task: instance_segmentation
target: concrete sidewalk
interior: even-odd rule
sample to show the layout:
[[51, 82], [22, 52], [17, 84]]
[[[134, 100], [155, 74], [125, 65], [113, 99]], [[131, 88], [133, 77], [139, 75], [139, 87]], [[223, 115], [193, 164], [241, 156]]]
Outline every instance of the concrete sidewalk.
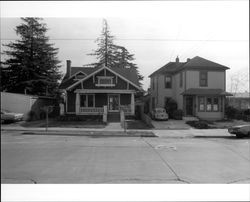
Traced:
[[233, 136], [228, 133], [227, 129], [194, 129], [192, 128], [184, 130], [183, 129], [179, 130], [168, 130], [170, 129], [165, 130], [159, 129], [161, 130], [154, 129], [150, 130], [132, 129], [124, 131], [124, 129], [120, 129], [115, 127], [114, 128], [110, 127], [102, 128], [70, 128], [52, 127], [48, 129], [48, 132], [45, 131], [45, 128], [27, 128], [19, 126], [11, 127], [3, 127], [2, 125], [1, 131], [10, 131], [23, 132], [24, 134], [45, 135], [51, 135], [86, 136], [102, 136], [125, 137], [152, 137], [154, 136], [162, 138], [197, 138], [202, 137], [200, 138], [219, 137], [228, 137]]
[[152, 120], [152, 124], [156, 130], [186, 130], [191, 128], [188, 124], [184, 123], [187, 121], [183, 120], [176, 120], [170, 119], [167, 121], [156, 121]]

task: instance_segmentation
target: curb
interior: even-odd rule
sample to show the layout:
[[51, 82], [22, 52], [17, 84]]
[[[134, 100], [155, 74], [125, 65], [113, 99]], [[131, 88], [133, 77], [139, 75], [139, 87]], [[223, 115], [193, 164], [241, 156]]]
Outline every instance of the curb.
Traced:
[[21, 135], [44, 135], [51, 136], [49, 135], [62, 136], [70, 136], [95, 137], [158, 137], [153, 132], [149, 132], [141, 134], [142, 132], [131, 131], [127, 132], [106, 131], [86, 131], [75, 133], [77, 132], [68, 131], [67, 133], [63, 132], [56, 132], [58, 131], [50, 132], [32, 131], [25, 131], [21, 133], [23, 134]]

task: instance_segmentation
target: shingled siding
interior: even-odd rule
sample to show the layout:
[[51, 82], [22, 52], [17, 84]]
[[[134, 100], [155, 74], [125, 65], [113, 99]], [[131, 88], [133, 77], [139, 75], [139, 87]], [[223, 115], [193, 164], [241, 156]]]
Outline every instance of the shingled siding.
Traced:
[[102, 106], [107, 105], [107, 94], [95, 94], [95, 107], [104, 107]]
[[76, 93], [75, 93], [72, 91], [68, 91], [67, 94], [67, 112], [75, 112], [75, 107], [76, 97]]
[[131, 94], [120, 94], [120, 104], [123, 105], [127, 105], [131, 104]]

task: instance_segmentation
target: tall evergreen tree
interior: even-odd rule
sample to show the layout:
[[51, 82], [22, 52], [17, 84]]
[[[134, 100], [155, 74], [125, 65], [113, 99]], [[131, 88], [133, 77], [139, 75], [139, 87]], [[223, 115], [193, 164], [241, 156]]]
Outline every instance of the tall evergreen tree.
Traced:
[[104, 18], [103, 22], [103, 26], [102, 30], [101, 35], [96, 41], [98, 46], [97, 50], [93, 51], [95, 52], [88, 55], [96, 56], [97, 62], [93, 64], [93, 65], [97, 66], [103, 64], [104, 64], [107, 66], [113, 66], [114, 64], [114, 55], [115, 49], [113, 41], [114, 40], [114, 36], [111, 35], [107, 21]]
[[103, 28], [101, 34], [101, 35], [96, 41], [98, 46], [97, 50], [93, 51], [95, 52], [88, 55], [92, 55], [96, 57], [98, 61], [92, 65], [96, 66], [101, 65], [99, 64], [104, 64], [109, 67], [122, 68], [134, 68], [137, 72], [138, 77], [139, 81], [143, 81], [143, 76], [139, 73], [137, 65], [133, 63], [134, 59], [135, 61], [134, 54], [130, 54], [126, 48], [122, 46], [116, 45], [114, 42], [115, 37], [111, 35], [109, 27], [107, 22], [104, 18], [103, 23]]
[[115, 63], [117, 67], [124, 68], [134, 68], [136, 70], [139, 81], [142, 81], [144, 77], [139, 73], [137, 63], [136, 65], [133, 61], [135, 60], [134, 55], [135, 54], [130, 54], [128, 50], [124, 47], [122, 46], [114, 45], [115, 47]]
[[54, 44], [49, 43], [49, 37], [46, 36], [47, 28], [45, 23], [39, 22], [43, 20], [40, 18], [21, 18], [22, 22], [15, 30], [17, 35], [20, 36], [20, 39], [5, 45], [8, 49], [4, 53], [7, 57], [6, 61], [4, 62], [5, 68], [3, 69], [6, 73], [8, 78], [4, 86], [6, 90], [10, 92], [21, 93], [27, 92], [28, 94], [43, 95], [49, 94], [51, 95], [55, 93], [59, 84], [58, 81], [61, 77], [61, 73], [59, 71], [60, 66], [59, 64], [60, 62], [57, 58], [58, 49], [53, 47]]

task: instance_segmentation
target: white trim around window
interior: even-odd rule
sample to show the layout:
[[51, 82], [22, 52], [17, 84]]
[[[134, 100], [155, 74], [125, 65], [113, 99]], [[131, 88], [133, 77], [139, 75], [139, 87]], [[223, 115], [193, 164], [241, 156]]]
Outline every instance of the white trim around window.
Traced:
[[[97, 76], [98, 80], [98, 83], [94, 85], [99, 86], [106, 86], [110, 87], [115, 86], [115, 85], [113, 81], [114, 77], [112, 76]], [[105, 80], [109, 82], [103, 83], [101, 81], [101, 80]]]
[[222, 108], [222, 104], [221, 100], [223, 98], [219, 96], [198, 96], [198, 111], [201, 112], [220, 112], [220, 109]]

